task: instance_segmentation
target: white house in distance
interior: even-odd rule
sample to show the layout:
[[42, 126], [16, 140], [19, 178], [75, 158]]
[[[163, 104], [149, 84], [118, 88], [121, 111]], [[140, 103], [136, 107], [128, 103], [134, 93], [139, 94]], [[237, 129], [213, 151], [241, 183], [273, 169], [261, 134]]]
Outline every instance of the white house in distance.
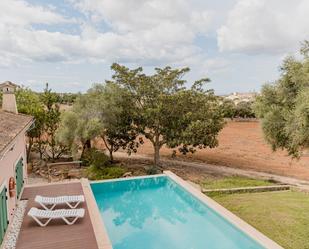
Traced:
[[17, 202], [21, 195], [24, 183], [27, 177], [26, 162], [26, 132], [34, 123], [34, 119], [30, 116], [22, 114], [18, 114], [14, 91], [18, 86], [8, 81], [0, 84], [0, 91], [2, 91], [2, 108], [0, 108], [0, 247], [9, 223], [11, 223]]
[[253, 102], [257, 95], [257, 93], [255, 92], [241, 93], [235, 92], [229, 95], [224, 96], [224, 98], [229, 100], [233, 101], [236, 105], [241, 102]]

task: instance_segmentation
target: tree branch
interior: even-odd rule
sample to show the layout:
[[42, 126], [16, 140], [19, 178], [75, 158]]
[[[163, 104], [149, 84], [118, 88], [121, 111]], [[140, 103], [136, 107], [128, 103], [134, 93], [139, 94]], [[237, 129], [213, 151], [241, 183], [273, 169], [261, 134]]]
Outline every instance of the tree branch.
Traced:
[[108, 150], [109, 151], [111, 151], [112, 148], [109, 147], [104, 135], [101, 135], [101, 137], [103, 141], [105, 146]]

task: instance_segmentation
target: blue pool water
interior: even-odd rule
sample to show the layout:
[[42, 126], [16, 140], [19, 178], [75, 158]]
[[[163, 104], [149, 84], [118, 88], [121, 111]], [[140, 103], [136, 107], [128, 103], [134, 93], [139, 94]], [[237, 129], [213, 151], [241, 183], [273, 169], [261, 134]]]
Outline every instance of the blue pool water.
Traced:
[[167, 176], [159, 176], [148, 178], [142, 178], [131, 180], [123, 180], [90, 184], [114, 249], [262, 249], [263, 247], [231, 224], [213, 210], [197, 199]]

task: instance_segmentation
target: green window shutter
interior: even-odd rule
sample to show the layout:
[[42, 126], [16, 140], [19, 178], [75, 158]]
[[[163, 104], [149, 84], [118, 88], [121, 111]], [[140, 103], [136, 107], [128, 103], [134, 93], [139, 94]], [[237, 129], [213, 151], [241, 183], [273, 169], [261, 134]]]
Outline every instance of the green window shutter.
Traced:
[[1, 191], [0, 198], [0, 246], [3, 240], [4, 234], [4, 229], [3, 222], [4, 218], [3, 211], [3, 204], [2, 204], [4, 201], [2, 194], [2, 193]]
[[15, 172], [16, 176], [16, 184], [17, 198], [21, 197], [20, 196], [21, 191], [23, 187], [24, 182], [23, 177], [23, 159], [21, 158], [18, 162], [16, 166]]
[[1, 191], [0, 196], [0, 246], [2, 242], [6, 231], [8, 226], [7, 208], [6, 188], [5, 188]]

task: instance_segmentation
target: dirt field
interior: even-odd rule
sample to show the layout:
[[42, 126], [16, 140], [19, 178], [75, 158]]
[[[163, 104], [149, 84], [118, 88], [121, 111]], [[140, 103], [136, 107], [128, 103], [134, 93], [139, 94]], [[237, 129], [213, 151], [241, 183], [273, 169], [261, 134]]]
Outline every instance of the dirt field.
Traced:
[[[184, 156], [182, 159], [202, 161], [213, 164], [221, 165], [245, 169], [250, 169], [287, 176], [298, 177], [296, 178], [309, 180], [309, 157], [305, 156], [298, 161], [290, 159], [285, 151], [272, 152], [271, 148], [266, 143], [264, 140], [260, 125], [258, 122], [229, 122], [221, 132], [219, 136], [219, 147], [212, 149], [204, 149], [199, 151], [192, 155]], [[148, 141], [138, 150], [138, 153], [143, 154], [152, 155], [153, 150]], [[167, 156], [171, 156], [171, 149], [163, 148], [160, 155]]]

